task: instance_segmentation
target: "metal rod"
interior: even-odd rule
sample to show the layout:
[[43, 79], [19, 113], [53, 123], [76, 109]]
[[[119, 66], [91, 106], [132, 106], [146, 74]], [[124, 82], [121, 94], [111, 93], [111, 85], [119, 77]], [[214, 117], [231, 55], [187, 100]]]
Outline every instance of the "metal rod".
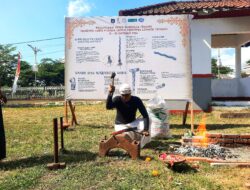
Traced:
[[61, 139], [61, 150], [64, 150], [64, 134], [63, 121], [63, 117], [60, 117], [60, 125]]
[[54, 133], [54, 163], [58, 163], [59, 162], [58, 151], [58, 123], [57, 118], [55, 118], [53, 119], [53, 123], [54, 127], [53, 125]]

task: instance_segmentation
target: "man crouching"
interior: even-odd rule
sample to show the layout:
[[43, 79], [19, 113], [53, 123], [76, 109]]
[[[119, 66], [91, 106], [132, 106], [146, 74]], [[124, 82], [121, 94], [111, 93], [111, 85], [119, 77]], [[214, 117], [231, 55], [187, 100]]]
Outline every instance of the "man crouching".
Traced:
[[[139, 97], [131, 95], [131, 89], [129, 85], [127, 84], [123, 84], [120, 86], [119, 93], [120, 91], [120, 96], [115, 96], [113, 99], [113, 94], [116, 88], [112, 85], [109, 86], [109, 92], [106, 103], [106, 107], [107, 109], [111, 109], [116, 108], [117, 112], [116, 111], [115, 126], [115, 131], [118, 131], [130, 128], [137, 128], [136, 132], [130, 131], [132, 132], [126, 132], [131, 139], [132, 140], [136, 140], [140, 141], [141, 147], [142, 148], [144, 147], [146, 143], [150, 142], [149, 132], [149, 117], [145, 107], [142, 101]], [[140, 119], [136, 119], [136, 113], [138, 109], [143, 118]]]

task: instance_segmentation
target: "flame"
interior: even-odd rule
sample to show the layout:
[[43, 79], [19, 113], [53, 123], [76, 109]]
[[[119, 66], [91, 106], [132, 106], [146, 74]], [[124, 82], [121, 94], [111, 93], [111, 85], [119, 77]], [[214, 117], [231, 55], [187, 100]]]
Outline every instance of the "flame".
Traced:
[[208, 138], [206, 136], [207, 132], [206, 127], [206, 113], [204, 113], [197, 129], [196, 135], [200, 136], [202, 137], [200, 141], [201, 146], [203, 146], [203, 147], [208, 145]]

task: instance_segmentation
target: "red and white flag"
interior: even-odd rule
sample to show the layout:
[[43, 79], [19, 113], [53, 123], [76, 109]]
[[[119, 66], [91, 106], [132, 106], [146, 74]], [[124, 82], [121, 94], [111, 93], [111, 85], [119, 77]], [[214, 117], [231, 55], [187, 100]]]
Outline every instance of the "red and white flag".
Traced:
[[21, 55], [19, 51], [18, 56], [18, 61], [16, 71], [15, 77], [12, 89], [12, 94], [15, 94], [16, 92], [17, 86], [17, 82], [20, 74], [21, 64]]

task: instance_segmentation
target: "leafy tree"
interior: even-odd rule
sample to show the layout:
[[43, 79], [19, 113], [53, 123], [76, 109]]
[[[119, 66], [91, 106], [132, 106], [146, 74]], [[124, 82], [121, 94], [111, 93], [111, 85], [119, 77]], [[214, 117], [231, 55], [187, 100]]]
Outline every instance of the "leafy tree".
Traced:
[[[40, 64], [39, 65], [37, 76], [37, 84], [49, 86], [50, 85], [63, 85], [64, 83], [64, 64], [62, 61], [58, 60], [54, 60], [49, 58], [44, 58], [46, 59], [42, 59]], [[14, 79], [18, 60], [18, 54], [14, 53], [15, 49], [17, 48], [10, 45], [1, 45], [0, 43], [0, 84], [3, 86], [11, 87], [13, 84]], [[24, 61], [21, 60], [21, 69], [20, 76], [18, 81], [18, 85], [21, 86], [25, 87], [29, 86], [33, 86], [35, 81], [35, 74], [32, 70], [31, 66], [28, 62]]]
[[40, 65], [39, 63], [37, 79], [41, 82], [39, 83], [45, 83], [43, 84], [47, 86], [60, 85], [64, 85], [64, 64], [62, 61], [58, 60], [54, 60], [50, 58], [44, 58], [43, 60], [42, 58]]
[[13, 80], [14, 80], [15, 72], [17, 61], [18, 55], [13, 53], [16, 49], [16, 47], [12, 47], [11, 45], [1, 45], [0, 43], [0, 80], [1, 86], [12, 86]]
[[[11, 45], [0, 45], [0, 81], [2, 86], [5, 86], [12, 87], [15, 76], [16, 69], [18, 60], [18, 54], [14, 53], [16, 49], [16, 47], [12, 47]], [[33, 77], [33, 73], [31, 67], [28, 62], [24, 61], [21, 60], [21, 68], [20, 75], [19, 79], [17, 83], [20, 86], [26, 87], [27, 86], [31, 86], [34, 80]]]
[[211, 62], [212, 66], [212, 73], [217, 79], [218, 77], [218, 69], [221, 75], [222, 74], [229, 74], [233, 72], [233, 69], [229, 68], [231, 67], [223, 66], [218, 66], [217, 63], [217, 59], [213, 58], [212, 58]]
[[22, 87], [24, 87], [33, 86], [34, 82], [34, 71], [33, 73], [31, 65], [27, 62], [25, 61], [21, 61], [21, 67], [20, 76], [18, 81], [18, 85]]
[[[250, 75], [243, 71], [242, 73], [241, 71], [241, 77], [244, 78], [249, 77]], [[247, 61], [246, 62], [246, 66], [250, 66], [250, 60], [249, 60]]]
[[250, 65], [250, 61], [249, 59], [246, 63], [246, 65]]

